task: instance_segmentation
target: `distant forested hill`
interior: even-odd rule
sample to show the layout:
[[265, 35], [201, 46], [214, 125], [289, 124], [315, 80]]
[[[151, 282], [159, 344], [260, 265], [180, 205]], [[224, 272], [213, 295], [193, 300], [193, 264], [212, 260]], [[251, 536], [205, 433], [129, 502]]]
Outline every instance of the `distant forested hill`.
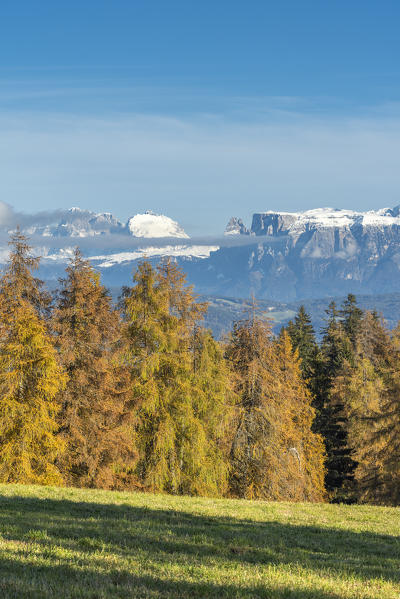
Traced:
[[[258, 308], [264, 315], [272, 320], [274, 331], [279, 332], [280, 328], [293, 318], [300, 305], [304, 305], [312, 320], [318, 338], [324, 325], [325, 310], [328, 306], [329, 302], [333, 300], [339, 305], [344, 301], [344, 296], [335, 297], [318, 299], [308, 299], [301, 301], [284, 303], [271, 300], [257, 300]], [[251, 300], [210, 296], [201, 297], [210, 304], [205, 320], [206, 324], [218, 338], [230, 331], [233, 321], [241, 319], [251, 305]], [[360, 307], [365, 310], [375, 310], [383, 316], [389, 328], [394, 328], [400, 319], [400, 292], [380, 295], [363, 295], [357, 296], [357, 301]]]

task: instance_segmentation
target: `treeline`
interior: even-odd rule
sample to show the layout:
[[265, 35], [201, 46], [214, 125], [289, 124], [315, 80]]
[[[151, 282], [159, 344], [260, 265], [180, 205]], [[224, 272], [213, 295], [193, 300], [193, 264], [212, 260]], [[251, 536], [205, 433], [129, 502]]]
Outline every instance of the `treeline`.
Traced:
[[51, 296], [34, 274], [40, 260], [32, 256], [26, 237], [18, 231], [12, 236], [9, 260], [0, 279], [0, 481], [163, 492], [169, 493], [298, 501], [364, 501], [397, 504], [400, 498], [399, 433], [400, 329], [390, 336], [377, 314], [360, 311], [351, 295], [340, 310], [330, 304], [322, 344], [318, 344], [309, 318], [302, 307], [294, 320], [276, 337], [255, 306], [235, 325], [228, 339], [219, 343], [201, 324], [207, 305], [198, 302], [182, 271], [172, 261], [164, 260], [156, 268], [144, 260], [135, 272], [131, 286], [124, 288], [117, 308], [92, 267], [76, 249], [57, 292]]
[[321, 344], [317, 344], [310, 320], [303, 307], [287, 328], [294, 349], [300, 357], [303, 377], [312, 396], [316, 414], [312, 429], [323, 437], [326, 450], [325, 472], [325, 485], [330, 497], [337, 501], [400, 505], [400, 323], [392, 333], [388, 331], [379, 315], [373, 311], [363, 311], [357, 306], [355, 296], [350, 293], [339, 309], [333, 301], [326, 311], [327, 316]]

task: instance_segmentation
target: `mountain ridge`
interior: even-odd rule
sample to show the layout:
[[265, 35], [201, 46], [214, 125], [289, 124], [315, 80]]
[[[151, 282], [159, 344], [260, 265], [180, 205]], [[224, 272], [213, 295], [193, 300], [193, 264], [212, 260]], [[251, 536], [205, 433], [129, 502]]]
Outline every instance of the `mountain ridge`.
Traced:
[[395, 225], [400, 226], [400, 205], [393, 208], [384, 208], [362, 212], [358, 211], [326, 207], [294, 212], [276, 211], [257, 212], [253, 214], [251, 227], [248, 229], [241, 218], [232, 217], [229, 221], [225, 230], [225, 235], [237, 234], [242, 235], [273, 235], [296, 234], [312, 229], [341, 228], [361, 226], [363, 227], [374, 226], [378, 227]]
[[[315, 209], [301, 212], [276, 212], [270, 211], [254, 213], [250, 229], [240, 218], [232, 218], [220, 239], [191, 239], [177, 222], [164, 215], [155, 215], [150, 212], [133, 216], [124, 225], [110, 213], [96, 213], [75, 208], [67, 212], [59, 222], [37, 226], [33, 223], [24, 229], [33, 239], [42, 255], [41, 273], [44, 279], [58, 279], [75, 245], [81, 244], [94, 266], [99, 270], [106, 285], [123, 285], [128, 283], [138, 260], [146, 258], [155, 263], [165, 256], [169, 256], [184, 268], [190, 283], [194, 285], [196, 292], [208, 295], [243, 298], [252, 296], [286, 302], [302, 299], [341, 296], [350, 293], [369, 295], [400, 292], [400, 207], [397, 207], [361, 212], [328, 208]], [[0, 252], [0, 260], [4, 262], [7, 252], [5, 245]]]
[[59, 221], [52, 224], [38, 225], [33, 224], [23, 229], [29, 234], [47, 237], [87, 237], [99, 235], [116, 234], [128, 235], [137, 238], [162, 238], [167, 237], [188, 239], [189, 237], [178, 223], [165, 215], [156, 214], [150, 210], [143, 213], [139, 213], [129, 217], [125, 224], [108, 212], [98, 213], [93, 211], [83, 210], [77, 207], [71, 207]]

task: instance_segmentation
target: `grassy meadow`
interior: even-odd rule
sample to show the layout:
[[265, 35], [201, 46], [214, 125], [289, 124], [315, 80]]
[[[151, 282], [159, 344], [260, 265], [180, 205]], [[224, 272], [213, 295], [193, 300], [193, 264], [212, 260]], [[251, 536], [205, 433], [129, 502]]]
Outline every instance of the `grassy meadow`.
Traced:
[[238, 500], [222, 500], [17, 485], [0, 485], [0, 594], [1, 598], [32, 599], [62, 598], [87, 599], [120, 598], [177, 598], [326, 599], [353, 598], [400, 599], [400, 510], [395, 508], [254, 502]]

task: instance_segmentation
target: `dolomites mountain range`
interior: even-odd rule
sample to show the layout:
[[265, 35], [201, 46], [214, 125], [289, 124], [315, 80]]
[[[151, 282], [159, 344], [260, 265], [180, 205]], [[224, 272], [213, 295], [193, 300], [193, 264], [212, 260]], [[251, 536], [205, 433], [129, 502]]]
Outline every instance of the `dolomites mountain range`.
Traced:
[[150, 211], [130, 217], [126, 223], [122, 223], [110, 213], [96, 213], [75, 207], [67, 211], [59, 221], [43, 225], [37, 224], [33, 221], [31, 225], [25, 228], [28, 234], [46, 237], [88, 237], [102, 235], [124, 234], [135, 237], [144, 238], [162, 238], [166, 237], [181, 238], [188, 238], [187, 234], [177, 223], [167, 216], [154, 214]]
[[[349, 292], [369, 294], [386, 293], [400, 290], [400, 206], [372, 211], [360, 212], [327, 208], [316, 209], [303, 212], [277, 212], [269, 211], [254, 214], [250, 228], [246, 227], [241, 219], [233, 218], [229, 222], [224, 235], [231, 237], [247, 237], [250, 244], [240, 248], [223, 248], [212, 257], [213, 269], [220, 281], [230, 295], [237, 298], [250, 289], [258, 297], [287, 301], [298, 299], [343, 295]], [[209, 276], [209, 294], [220, 285], [215, 279], [213, 285]], [[227, 270], [230, 263], [235, 264], [234, 271]], [[234, 276], [235, 271], [240, 272], [242, 277]]]
[[[83, 250], [101, 272], [105, 285], [118, 286], [129, 283], [135, 262], [145, 256], [156, 262], [163, 256], [171, 256], [181, 264], [199, 293], [218, 296], [247, 297], [252, 293], [257, 297], [282, 301], [343, 295], [349, 292], [368, 294], [380, 294], [400, 291], [400, 206], [372, 211], [361, 212], [324, 208], [298, 212], [286, 212], [268, 211], [255, 213], [249, 227], [239, 218], [231, 218], [220, 240], [191, 239], [180, 225], [169, 217], [152, 213], [136, 214], [123, 223], [108, 213], [99, 214], [75, 208], [65, 212], [56, 222], [36, 223], [33, 215], [28, 225], [22, 225], [43, 257], [40, 275], [47, 279], [55, 279], [59, 277], [75, 245], [82, 245]], [[3, 262], [7, 252], [4, 245], [2, 253]]]

